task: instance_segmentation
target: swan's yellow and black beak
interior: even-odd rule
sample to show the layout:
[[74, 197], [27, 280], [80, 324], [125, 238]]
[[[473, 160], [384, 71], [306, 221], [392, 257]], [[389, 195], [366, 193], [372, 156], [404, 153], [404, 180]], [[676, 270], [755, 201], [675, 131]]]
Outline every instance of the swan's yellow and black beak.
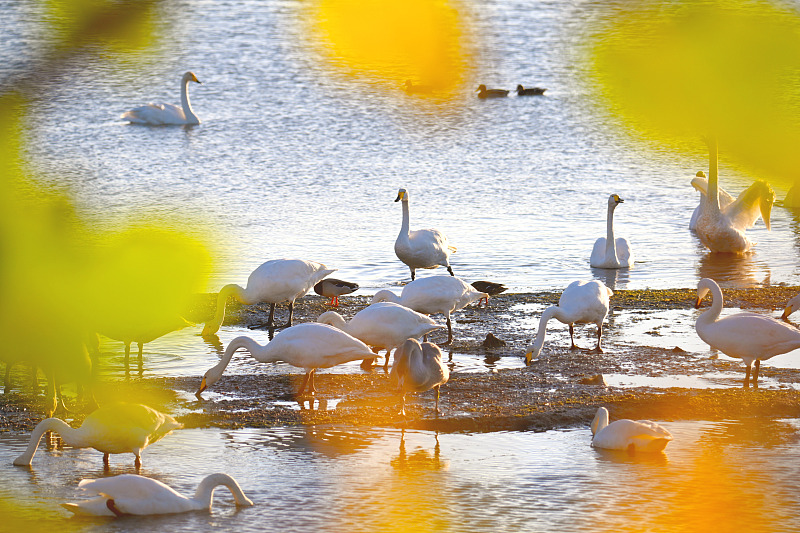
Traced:
[[203, 377], [199, 388], [195, 395], [198, 399], [201, 399], [201, 393], [207, 388], [206, 379], [207, 378]]
[[696, 300], [695, 305], [694, 304], [695, 309], [699, 309], [701, 307], [702, 297], [698, 297]]
[[531, 364], [533, 353], [532, 351], [528, 351], [525, 356], [525, 360], [526, 366], [529, 366]]
[[794, 311], [792, 306], [786, 306], [780, 318], [783, 320], [786, 320], [790, 314]]
[[397, 198], [396, 197], [395, 202], [405, 200], [406, 192], [407, 191], [402, 190], [400, 191], [399, 192]]
[[625, 201], [617, 195], [615, 195], [617, 194], [613, 195], [614, 200], [617, 204], [622, 203]]

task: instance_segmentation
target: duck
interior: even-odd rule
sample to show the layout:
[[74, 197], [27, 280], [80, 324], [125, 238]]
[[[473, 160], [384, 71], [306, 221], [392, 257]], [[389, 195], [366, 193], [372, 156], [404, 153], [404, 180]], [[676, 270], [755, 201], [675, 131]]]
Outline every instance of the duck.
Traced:
[[398, 386], [398, 390], [402, 395], [400, 415], [405, 416], [405, 403], [406, 395], [410, 392], [423, 392], [432, 389], [436, 389], [436, 401], [435, 410], [437, 417], [440, 413], [439, 406], [440, 386], [448, 382], [449, 376], [449, 370], [442, 361], [442, 353], [440, 348], [435, 344], [428, 342], [421, 343], [415, 339], [411, 338], [401, 344], [395, 352], [395, 358], [390, 375], [390, 381]]
[[404, 85], [404, 91], [408, 94], [429, 94], [435, 91], [432, 86], [419, 84], [415, 84], [410, 80], [405, 80]]
[[498, 98], [507, 97], [509, 91], [501, 89], [487, 89], [485, 85], [483, 84], [480, 84], [477, 89], [479, 99], [494, 98]]
[[611, 194], [608, 199], [607, 222], [607, 237], [598, 238], [595, 243], [590, 258], [590, 266], [594, 268], [606, 268], [610, 269], [625, 268], [629, 268], [633, 266], [634, 262], [633, 256], [628, 241], [624, 238], [615, 238], [613, 230], [613, 216], [615, 208], [625, 201], [616, 194]]
[[598, 448], [626, 451], [630, 453], [639, 452], [662, 452], [673, 437], [669, 431], [657, 423], [647, 420], [634, 421], [629, 419], [623, 419], [615, 421], [609, 424], [609, 411], [604, 407], [600, 407], [597, 412], [591, 424], [592, 437], [592, 446]]
[[13, 464], [17, 466], [30, 466], [44, 432], [52, 431], [59, 434], [65, 445], [76, 448], [93, 448], [103, 453], [103, 463], [107, 466], [109, 462], [109, 454], [134, 453], [136, 467], [141, 467], [141, 452], [149, 445], [157, 441], [174, 430], [183, 426], [173, 418], [141, 403], [113, 402], [100, 407], [87, 416], [79, 428], [73, 428], [59, 418], [47, 418], [38, 423], [32, 432], [30, 442], [24, 453], [15, 459]]
[[413, 281], [404, 286], [400, 296], [386, 289], [378, 291], [373, 297], [371, 303], [386, 302], [391, 302], [399, 304], [424, 314], [431, 314], [440, 313], [446, 315], [446, 323], [448, 330], [448, 340], [440, 345], [449, 345], [453, 341], [451, 314], [482, 298], [489, 298], [487, 293], [478, 291], [473, 287], [457, 277], [445, 276], [432, 276]]
[[601, 342], [603, 329], [602, 325], [608, 313], [609, 307], [609, 299], [614, 292], [599, 280], [585, 281], [578, 280], [569, 284], [560, 297], [558, 306], [550, 306], [543, 311], [534, 343], [526, 349], [526, 365], [530, 365], [532, 359], [539, 356], [545, 340], [547, 322], [552, 318], [569, 325], [571, 344], [570, 349], [576, 349], [573, 334], [573, 324], [578, 323], [593, 323], [597, 325], [597, 346], [590, 352], [603, 353]]
[[289, 319], [283, 327], [291, 327], [295, 300], [305, 295], [321, 280], [336, 270], [327, 268], [323, 263], [296, 259], [276, 259], [265, 262], [253, 271], [248, 278], [246, 289], [234, 284], [225, 285], [218, 294], [215, 316], [212, 320], [206, 323], [201, 336], [211, 336], [217, 332], [224, 318], [227, 299], [232, 296], [242, 303], [248, 305], [265, 302], [271, 303], [267, 327], [272, 328], [276, 303], [289, 302]]
[[409, 195], [405, 188], [400, 188], [395, 202], [402, 202], [402, 220], [401, 229], [395, 243], [395, 252], [398, 258], [409, 267], [412, 281], [415, 281], [415, 270], [419, 268], [424, 269], [432, 269], [442, 266], [446, 267], [451, 276], [455, 276], [449, 261], [449, 256], [457, 251], [456, 247], [450, 245], [446, 236], [440, 231], [436, 229], [425, 229], [409, 231]]
[[189, 102], [188, 87], [189, 82], [201, 83], [193, 72], [188, 71], [181, 77], [181, 107], [164, 103], [158, 104], [150, 103], [137, 107], [122, 114], [121, 118], [133, 124], [156, 125], [196, 125], [202, 123], [193, 110]]
[[761, 361], [800, 348], [800, 331], [790, 325], [771, 317], [749, 312], [743, 312], [719, 318], [723, 307], [723, 294], [718, 284], [710, 278], [703, 278], [698, 282], [697, 297], [695, 308], [699, 308], [704, 297], [710, 292], [712, 296], [712, 306], [697, 318], [695, 328], [699, 337], [710, 346], [731, 357], [742, 359], [746, 366], [746, 373], [743, 387], [749, 387], [751, 368], [755, 362], [753, 373], [753, 387], [757, 387], [758, 375]]
[[[491, 296], [496, 296], [496, 295], [506, 291], [508, 289], [503, 284], [489, 281], [479, 280], [470, 284], [478, 291], [483, 292]], [[478, 305], [479, 306], [485, 301], [486, 308], [488, 305], [488, 298], [479, 300]]]
[[525, 89], [522, 85], [517, 85], [516, 92], [518, 96], [526, 96], [543, 95], [547, 89], [545, 88], [534, 87]]
[[799, 308], [800, 308], [800, 293], [790, 299], [785, 306], [782, 314], [780, 318], [783, 320], [787, 320], [789, 316]]
[[[112, 325], [100, 326], [98, 330], [100, 334], [111, 339], [123, 342], [125, 347], [125, 356], [124, 363], [126, 374], [129, 370], [129, 363], [131, 344], [135, 342], [138, 347], [138, 368], [140, 375], [143, 370], [143, 345], [172, 332], [195, 325], [180, 316], [176, 316], [157, 324], [142, 322], [136, 324]], [[92, 344], [96, 363], [100, 346]]]
[[760, 179], [743, 192], [733, 201], [725, 205], [718, 184], [718, 153], [716, 140], [710, 138], [706, 140], [709, 152], [709, 173], [707, 194], [701, 198], [700, 211], [696, 221], [695, 231], [702, 244], [713, 252], [742, 254], [751, 250], [753, 244], [745, 234], [745, 230], [753, 226], [760, 215], [769, 231], [770, 227], [770, 216], [775, 197], [774, 190], [764, 181]]
[[217, 486], [225, 486], [231, 492], [238, 507], [253, 506], [253, 502], [248, 498], [234, 478], [224, 473], [216, 473], [206, 476], [200, 483], [194, 496], [190, 498], [182, 495], [161, 481], [135, 474], [124, 474], [96, 479], [82, 479], [77, 486], [95, 497], [90, 499], [74, 502], [62, 503], [61, 506], [76, 515], [101, 516], [148, 515], [170, 514], [204, 510], [210, 512], [213, 499], [213, 494]]
[[325, 278], [314, 285], [314, 292], [322, 296], [331, 298], [330, 305], [337, 308], [339, 305], [339, 296], [352, 293], [359, 289], [359, 285], [357, 283], [345, 281], [333, 278]]
[[341, 330], [325, 324], [309, 322], [296, 325], [288, 328], [275, 335], [273, 339], [265, 345], [261, 345], [251, 338], [246, 336], [235, 337], [228, 345], [219, 363], [205, 372], [196, 395], [201, 400], [201, 393], [220, 379], [235, 352], [240, 348], [246, 349], [253, 358], [263, 363], [277, 362], [281, 361], [306, 370], [305, 377], [297, 396], [303, 396], [307, 386], [311, 395], [315, 394], [314, 375], [317, 368], [327, 368], [351, 361], [371, 358], [375, 355], [366, 344]]
[[[341, 315], [334, 311], [327, 311], [318, 317], [317, 322], [330, 325], [342, 330], [375, 349], [386, 349], [385, 363], [383, 367], [388, 368], [390, 353], [406, 340], [410, 338], [419, 338], [443, 327], [427, 316], [396, 303], [388, 302], [379, 302], [371, 305], [360, 311], [347, 323]], [[371, 366], [372, 359], [366, 361], [365, 366]]]

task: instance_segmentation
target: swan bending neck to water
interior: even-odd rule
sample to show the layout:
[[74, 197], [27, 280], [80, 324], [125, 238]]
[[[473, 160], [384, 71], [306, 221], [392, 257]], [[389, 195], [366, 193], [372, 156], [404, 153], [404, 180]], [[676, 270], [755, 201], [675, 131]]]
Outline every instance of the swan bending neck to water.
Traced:
[[178, 513], [201, 510], [210, 510], [213, 503], [213, 494], [217, 486], [224, 486], [231, 492], [237, 506], [252, 506], [253, 502], [246, 496], [237, 482], [229, 475], [222, 473], [215, 473], [207, 476], [200, 482], [193, 497], [189, 498], [182, 495], [167, 485], [157, 480], [133, 474], [124, 474], [105, 478], [81, 480], [78, 486], [86, 492], [97, 495], [95, 498], [72, 503], [60, 504], [65, 508], [75, 514], [97, 516], [150, 515]]
[[742, 193], [733, 202], [726, 203], [726, 193], [720, 190], [718, 182], [718, 152], [716, 140], [709, 137], [706, 141], [709, 152], [709, 174], [706, 193], [701, 199], [699, 216], [696, 221], [695, 231], [702, 244], [713, 252], [744, 253], [750, 250], [753, 244], [745, 234], [745, 230], [753, 226], [760, 215], [769, 231], [770, 228], [770, 215], [775, 196], [774, 192], [764, 180], [757, 181]]
[[611, 194], [608, 199], [607, 220], [607, 234], [606, 238], [598, 238], [595, 243], [591, 256], [590, 265], [595, 268], [628, 268], [632, 266], [634, 261], [628, 241], [623, 238], [615, 238], [613, 230], [613, 217], [614, 211], [619, 204], [625, 202], [617, 194]]
[[537, 333], [533, 344], [526, 349], [526, 365], [530, 364], [533, 358], [538, 357], [541, 352], [545, 339], [547, 322], [553, 318], [569, 325], [571, 344], [570, 350], [576, 348], [573, 335], [573, 323], [595, 323], [597, 327], [597, 345], [591, 352], [602, 353], [601, 343], [603, 322], [608, 313], [609, 307], [609, 297], [613, 295], [612, 291], [601, 282], [596, 279], [588, 282], [574, 281], [564, 290], [559, 300], [559, 305], [546, 308], [541, 316]]
[[670, 432], [658, 424], [648, 420], [635, 421], [627, 419], [618, 420], [609, 424], [609, 414], [606, 408], [600, 406], [591, 424], [591, 428], [593, 436], [592, 443], [593, 447], [616, 450], [623, 450], [632, 453], [636, 451], [643, 452], [661, 452], [673, 438]]
[[171, 125], [182, 124], [193, 125], [200, 124], [200, 120], [192, 109], [189, 99], [188, 90], [188, 86], [189, 82], [202, 83], [197, 78], [193, 72], [189, 71], [184, 74], [181, 80], [181, 106], [179, 107], [172, 104], [156, 104], [150, 103], [130, 110], [122, 114], [121, 118], [135, 124], [160, 125]]
[[718, 284], [708, 277], [699, 280], [695, 307], [699, 308], [704, 297], [711, 291], [713, 305], [696, 319], [696, 331], [699, 337], [713, 348], [717, 349], [731, 357], [742, 359], [747, 366], [744, 387], [749, 387], [751, 368], [754, 361], [753, 386], [757, 387], [758, 375], [761, 361], [800, 348], [800, 331], [788, 324], [760, 314], [744, 312], [720, 318], [723, 307], [723, 294]]

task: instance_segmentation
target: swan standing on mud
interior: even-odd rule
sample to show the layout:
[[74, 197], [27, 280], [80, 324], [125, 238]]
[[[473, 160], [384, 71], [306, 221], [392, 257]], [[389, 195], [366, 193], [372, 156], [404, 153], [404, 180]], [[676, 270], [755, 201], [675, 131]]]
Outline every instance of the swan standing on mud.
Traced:
[[439, 388], [449, 380], [449, 370], [442, 361], [442, 352], [435, 344], [427, 342], [421, 344], [415, 339], [408, 339], [395, 351], [395, 360], [390, 375], [390, 381], [397, 385], [402, 394], [401, 415], [405, 416], [405, 397], [408, 392], [422, 392], [432, 389], [436, 389], [436, 403], [435, 408], [437, 416], [439, 415]]
[[402, 201], [402, 220], [401, 229], [395, 243], [395, 252], [398, 258], [409, 267], [412, 281], [415, 281], [415, 269], [432, 269], [441, 266], [446, 267], [451, 276], [455, 276], [449, 262], [449, 255], [456, 252], [456, 248], [449, 245], [447, 237], [440, 231], [436, 229], [425, 229], [410, 231], [409, 199], [408, 192], [404, 189], [400, 189], [395, 202]]

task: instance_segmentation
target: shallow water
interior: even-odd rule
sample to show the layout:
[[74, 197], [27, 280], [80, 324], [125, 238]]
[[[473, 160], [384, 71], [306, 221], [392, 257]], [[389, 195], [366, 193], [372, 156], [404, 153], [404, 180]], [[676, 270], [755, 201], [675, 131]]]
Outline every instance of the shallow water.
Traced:
[[[200, 512], [160, 517], [74, 518], [57, 504], [80, 499], [78, 480], [133, 472], [132, 455], [112, 455], [109, 473], [104, 473], [100, 453], [90, 449], [39, 450], [30, 468], [5, 466], [0, 497], [12, 498], [20, 505], [22, 515], [32, 519], [63, 517], [68, 530], [140, 531], [145, 530], [195, 531], [216, 528], [239, 531], [377, 531], [381, 530], [494, 531], [698, 531], [707, 526], [716, 531], [791, 531], [800, 528], [797, 498], [800, 457], [799, 420], [769, 420], [669, 422], [663, 424], [675, 437], [663, 454], [636, 455], [592, 449], [589, 428], [538, 433], [449, 434], [381, 429], [274, 428], [222, 431], [213, 429], [177, 431], [145, 450], [140, 473], [163, 481], [183, 494], [192, 495], [199, 480], [212, 471], [225, 471], [235, 478], [256, 506], [236, 511], [228, 491], [218, 488], [211, 514]], [[9, 465], [25, 446], [24, 438], [0, 433], [0, 464]]]

